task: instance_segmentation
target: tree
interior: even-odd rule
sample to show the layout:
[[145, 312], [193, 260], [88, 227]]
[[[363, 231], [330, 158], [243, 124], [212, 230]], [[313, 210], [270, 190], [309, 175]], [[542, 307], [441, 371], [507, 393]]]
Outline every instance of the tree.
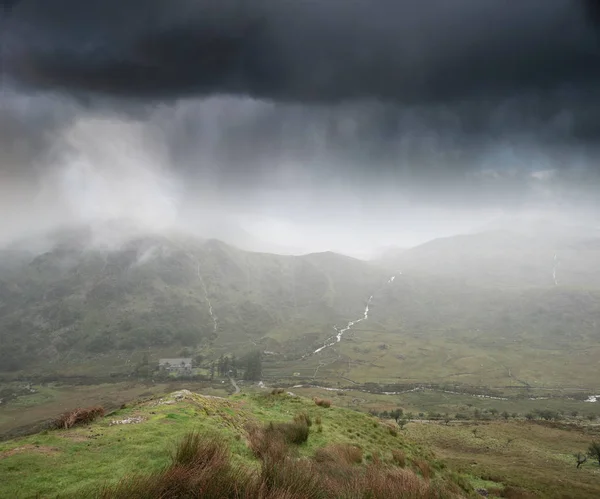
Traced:
[[211, 362], [210, 369], [210, 379], [212, 380], [214, 379], [215, 369], [215, 363], [213, 362]]
[[390, 417], [393, 418], [398, 424], [398, 421], [402, 418], [403, 414], [403, 410], [402, 408], [398, 408], [390, 412]]
[[505, 420], [508, 420], [510, 416], [510, 415], [507, 411], [503, 411], [501, 415]]
[[262, 375], [262, 368], [261, 355], [260, 351], [255, 351], [248, 355], [245, 360], [245, 367], [246, 367], [244, 375], [245, 380], [257, 381], [261, 379]]
[[600, 467], [600, 443], [593, 441], [590, 445], [588, 449], [588, 455], [593, 458], [597, 460], [598, 460], [599, 465]]
[[230, 362], [230, 368], [232, 372], [233, 377], [235, 378], [239, 375], [238, 374], [237, 370], [238, 362], [236, 358], [235, 355], [232, 355]]
[[574, 454], [574, 456], [576, 459], [577, 464], [576, 465], [577, 469], [579, 469], [581, 465], [587, 461], [587, 457], [584, 453], [578, 452], [580, 453]]

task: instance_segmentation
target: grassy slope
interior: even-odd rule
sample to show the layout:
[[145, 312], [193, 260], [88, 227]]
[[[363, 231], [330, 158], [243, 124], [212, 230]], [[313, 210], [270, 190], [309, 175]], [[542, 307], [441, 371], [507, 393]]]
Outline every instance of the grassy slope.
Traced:
[[[181, 238], [147, 237], [130, 241], [114, 251], [82, 248], [74, 244], [60, 247], [37, 257], [28, 263], [0, 272], [0, 330], [4, 347], [0, 357], [0, 368], [6, 368], [17, 361], [31, 369], [35, 367], [62, 369], [61, 365], [77, 363], [102, 354], [150, 347], [156, 349], [174, 346], [206, 344], [222, 348], [233, 346], [241, 351], [248, 350], [261, 336], [273, 333], [270, 346], [290, 350], [306, 334], [321, 337], [329, 332], [331, 325], [364, 306], [364, 301], [373, 287], [383, 279], [384, 271], [373, 270], [367, 263], [342, 256], [329, 254], [297, 257], [245, 252], [216, 241], [200, 241]], [[217, 330], [208, 309], [210, 300], [217, 323]], [[114, 354], [105, 360], [109, 365]]]
[[[180, 401], [174, 394], [162, 399], [155, 399], [120, 410], [87, 427], [47, 432], [0, 444], [0, 497], [31, 497], [38, 493], [43, 497], [82, 497], [90, 487], [100, 482], [114, 483], [127, 474], [141, 471], [150, 472], [158, 470], [169, 461], [169, 451], [183, 434], [191, 430], [199, 430], [206, 433], [217, 432], [229, 442], [237, 462], [253, 466], [256, 462], [245, 442], [245, 426], [251, 422], [290, 421], [299, 411], [308, 411], [314, 422], [319, 415], [322, 420], [322, 433], [313, 424], [308, 442], [299, 447], [302, 456], [312, 456], [316, 449], [330, 443], [348, 443], [361, 446], [368, 462], [376, 452], [386, 461], [390, 461], [392, 449], [402, 449], [409, 460], [426, 459], [438, 477], [445, 474], [442, 463], [436, 461], [431, 453], [402, 436], [392, 436], [386, 426], [365, 414], [334, 407], [327, 409], [316, 406], [311, 400], [283, 395], [239, 395], [228, 399], [212, 398], [187, 392]], [[140, 416], [145, 422], [135, 424], [110, 426], [110, 421]]]
[[[256, 347], [285, 354], [288, 358], [270, 371], [274, 376], [312, 375], [321, 363], [329, 364], [318, 370], [319, 377], [335, 382], [342, 376], [362, 382], [431, 382], [469, 385], [595, 388], [600, 328], [600, 291], [564, 285], [545, 287], [537, 275], [551, 276], [551, 266], [534, 251], [552, 252], [547, 244], [526, 238], [514, 240], [502, 233], [480, 236], [464, 236], [432, 242], [406, 252], [386, 270], [334, 253], [290, 257], [242, 251], [217, 241], [201, 241], [182, 238], [145, 237], [132, 240], [112, 252], [82, 249], [72, 242], [38, 257], [15, 273], [16, 264], [0, 273], [0, 332], [3, 345], [0, 367], [17, 358], [28, 364], [27, 373], [36, 368], [84, 375], [127, 370], [141, 349], [151, 348], [151, 358], [178, 354], [185, 342], [199, 342], [205, 357], [214, 359], [222, 353], [242, 354]], [[374, 294], [369, 320], [347, 333], [341, 343], [306, 361], [291, 361], [319, 347], [333, 332], [333, 327], [361, 317], [367, 296]], [[582, 266], [589, 264], [594, 247], [570, 245], [568, 251], [584, 255]], [[581, 275], [575, 259], [561, 261], [560, 272]], [[217, 336], [209, 312], [203, 281], [217, 319]], [[399, 265], [403, 271], [392, 284], [384, 284]], [[506, 274], [512, 280], [509, 287], [500, 278]], [[466, 274], [479, 276], [475, 283], [465, 278]], [[531, 264], [535, 271], [528, 271], [525, 264]]]
[[[556, 498], [585, 498], [600, 497], [600, 469], [597, 462], [588, 461], [580, 470], [576, 469], [573, 453], [585, 452], [592, 438], [598, 438], [598, 429], [576, 427], [569, 429], [553, 428], [549, 425], [522, 421], [451, 425], [414, 423], [406, 426], [407, 438], [430, 446], [453, 467], [498, 483], [526, 488], [535, 492], [541, 497]], [[477, 427], [477, 434], [472, 433]]]
[[[313, 422], [308, 442], [299, 447], [300, 456], [310, 457], [319, 448], [331, 443], [346, 443], [361, 446], [366, 463], [377, 453], [385, 461], [391, 461], [391, 450], [400, 449], [405, 453], [410, 467], [418, 460], [427, 460], [436, 477], [462, 477], [476, 487], [500, 490], [506, 486], [527, 489], [537, 497], [582, 499], [600, 494], [598, 463], [589, 462], [577, 471], [572, 454], [586, 449], [592, 438], [597, 438], [598, 430], [593, 427], [555, 427], [538, 423], [510, 422], [464, 423], [410, 423], [394, 437], [379, 420], [364, 414], [334, 406], [328, 409], [317, 406], [309, 399], [284, 395], [242, 394], [227, 399], [210, 397], [186, 392], [177, 392], [166, 397], [149, 399], [120, 410], [87, 427], [46, 432], [15, 440], [0, 443], [0, 497], [84, 497], [97, 483], [115, 483], [126, 474], [157, 471], [169, 462], [169, 452], [187, 431], [196, 430], [206, 434], [218, 434], [229, 442], [236, 463], [251, 468], [259, 465], [246, 445], [246, 427], [249, 423], [286, 422], [299, 412], [309, 412]], [[142, 416], [143, 423], [110, 426], [110, 421]], [[314, 421], [321, 417], [323, 430], [319, 432]], [[448, 464], [448, 469], [428, 448]]]

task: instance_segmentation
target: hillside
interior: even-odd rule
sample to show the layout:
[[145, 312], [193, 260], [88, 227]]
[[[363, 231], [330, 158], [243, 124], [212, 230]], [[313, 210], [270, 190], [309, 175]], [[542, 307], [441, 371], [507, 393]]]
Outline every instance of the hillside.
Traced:
[[[316, 499], [329, 497], [376, 498], [403, 497], [448, 499], [471, 496], [470, 477], [451, 472], [425, 448], [414, 444], [400, 433], [396, 425], [361, 413], [335, 407], [317, 406], [315, 402], [278, 391], [252, 395], [242, 394], [228, 399], [206, 396], [184, 390], [162, 397], [131, 404], [89, 425], [51, 430], [32, 436], [0, 444], [0, 497], [106, 497], [117, 498], [158, 497], [181, 498], [187, 497]], [[176, 451], [177, 443], [182, 440], [188, 444]]]
[[[325, 499], [329, 498], [386, 499], [399, 497], [445, 499], [466, 497], [545, 498], [587, 498], [599, 495], [598, 463], [589, 460], [577, 469], [573, 453], [584, 451], [599, 432], [595, 425], [520, 420], [454, 421], [449, 423], [421, 420], [397, 422], [330, 405], [327, 399], [307, 399], [281, 389], [265, 389], [224, 398], [181, 390], [128, 403], [117, 410], [93, 420], [92, 410], [101, 415], [101, 408], [91, 407], [86, 411], [64, 413], [40, 433], [0, 443], [0, 497], [29, 498], [145, 498], [149, 497], [194, 498]], [[77, 413], [81, 422], [72, 426]]]
[[[600, 342], [600, 286], [596, 286], [593, 262], [598, 249], [593, 240], [572, 239], [555, 241], [558, 283], [548, 281], [548, 262], [532, 250], [546, 248], [543, 239], [504, 232], [484, 233], [437, 240], [407, 251], [390, 253], [384, 263], [370, 263], [333, 253], [288, 256], [247, 252], [215, 240], [200, 240], [177, 234], [155, 236], [109, 225], [104, 230], [70, 229], [52, 234], [44, 250], [28, 256], [24, 248], [5, 250], [0, 261], [0, 371], [106, 376], [110, 373], [130, 374], [145, 351], [155, 365], [159, 357], [178, 356], [187, 347], [187, 355], [202, 355], [205, 369], [222, 354], [241, 356], [256, 348], [276, 354], [265, 359], [265, 377], [282, 379], [318, 377], [330, 383], [450, 383], [465, 386], [482, 386], [594, 390]], [[572, 252], [570, 267], [564, 261], [567, 246]], [[589, 265], [590, 273], [574, 271]]]
[[600, 269], [596, 262], [600, 261], [600, 239], [595, 236], [596, 231], [590, 231], [588, 236], [583, 232], [552, 233], [547, 231], [542, 233], [504, 230], [492, 230], [477, 233], [437, 239], [387, 258], [383, 263], [389, 268], [400, 269], [407, 273], [428, 275], [441, 279], [452, 279], [466, 285], [496, 288], [550, 287], [559, 286], [600, 289]]
[[240, 350], [249, 347], [264, 335], [285, 328], [286, 336], [280, 339], [282, 348], [308, 334], [317, 338], [329, 333], [333, 325], [360, 310], [374, 287], [384, 279], [385, 271], [376, 271], [365, 262], [334, 254], [317, 254], [298, 257], [246, 252], [214, 240], [200, 240], [178, 235], [161, 236], [142, 234], [119, 238], [118, 232], [107, 230], [111, 238], [81, 229], [54, 234], [43, 253], [29, 256], [23, 251], [5, 251], [0, 257], [0, 331], [3, 347], [0, 353], [0, 370], [11, 370], [79, 359], [92, 355], [147, 348], [177, 347], [235, 343]]

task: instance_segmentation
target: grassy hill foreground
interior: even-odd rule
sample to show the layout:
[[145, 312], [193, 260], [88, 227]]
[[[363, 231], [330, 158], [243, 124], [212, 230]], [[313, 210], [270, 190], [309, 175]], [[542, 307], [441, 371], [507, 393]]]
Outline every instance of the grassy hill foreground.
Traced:
[[343, 497], [424, 497], [439, 498], [468, 497], [473, 493], [468, 477], [451, 472], [425, 448], [406, 439], [396, 426], [368, 415], [328, 405], [326, 400], [312, 400], [287, 394], [280, 390], [263, 394], [241, 394], [227, 399], [201, 395], [183, 390], [164, 397], [142, 401], [80, 426], [48, 430], [38, 434], [0, 444], [0, 497], [24, 498], [29, 497], [231, 497], [298, 498]]
[[596, 497], [600, 492], [597, 464], [590, 462], [577, 470], [568, 451], [583, 446], [590, 438], [579, 431], [534, 426], [523, 428], [508, 424], [483, 427], [474, 432], [467, 426], [410, 423], [402, 430], [394, 422], [331, 405], [329, 400], [302, 398], [278, 388], [260, 393], [243, 393], [227, 398], [203, 395], [184, 390], [139, 401], [104, 416], [100, 408], [79, 414], [82, 424], [73, 425], [75, 413], [59, 418], [53, 429], [0, 444], [0, 497], [23, 498], [35, 497], [52, 498], [308, 498], [445, 498], [478, 497], [481, 492], [493, 497]]

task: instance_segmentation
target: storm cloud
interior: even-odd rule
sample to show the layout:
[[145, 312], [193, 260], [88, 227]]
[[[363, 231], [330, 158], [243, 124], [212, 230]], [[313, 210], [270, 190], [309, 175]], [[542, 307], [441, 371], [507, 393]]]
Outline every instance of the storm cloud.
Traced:
[[[416, 240], [480, 224], [499, 211], [529, 209], [563, 210], [575, 206], [596, 210], [600, 129], [600, 11], [596, 0], [528, 0], [517, 2], [494, 0], [352, 0], [300, 1], [114, 0], [83, 2], [71, 0], [24, 0], [7, 2], [2, 22], [3, 99], [0, 103], [0, 164], [5, 199], [34, 199], [43, 214], [49, 199], [61, 199], [64, 208], [53, 217], [68, 219], [67, 213], [113, 216], [130, 215], [153, 220], [196, 220], [241, 213], [257, 231], [279, 231], [282, 240], [303, 239], [299, 226], [317, 235], [355, 223], [379, 243], [391, 244], [392, 238], [380, 234], [406, 230], [421, 234]], [[354, 236], [338, 231], [329, 240], [347, 246]]]
[[402, 0], [252, 1], [129, 0], [96, 2], [23, 0], [14, 6], [9, 22], [7, 71], [19, 82], [36, 87], [95, 92], [139, 98], [161, 98], [220, 93], [231, 93], [278, 100], [309, 101], [337, 101], [356, 98], [374, 98], [413, 104], [477, 98], [509, 97], [529, 92], [580, 89], [594, 90], [600, 79], [599, 28], [597, 2], [578, 0], [527, 0], [519, 3], [494, 0], [429, 0], [425, 2]]

